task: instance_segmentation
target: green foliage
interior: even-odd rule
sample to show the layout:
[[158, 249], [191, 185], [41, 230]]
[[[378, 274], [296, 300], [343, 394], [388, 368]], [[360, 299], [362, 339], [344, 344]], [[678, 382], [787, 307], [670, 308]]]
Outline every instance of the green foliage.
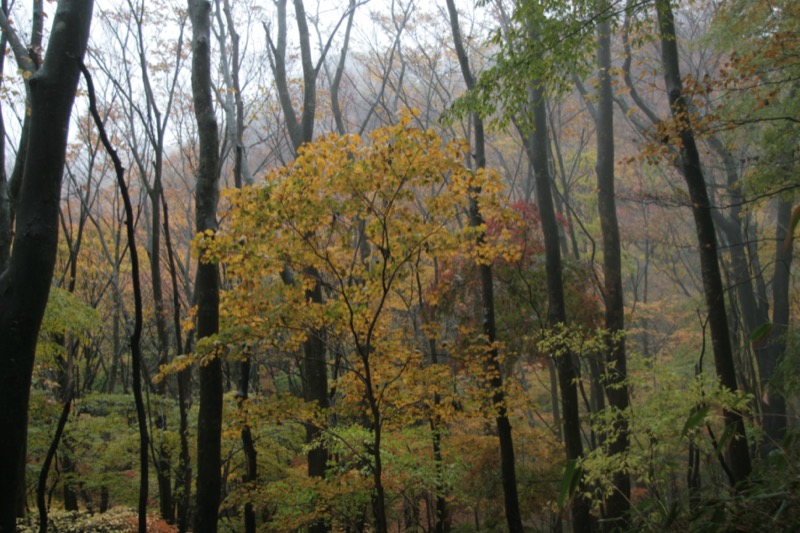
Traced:
[[[138, 519], [136, 511], [132, 508], [116, 507], [104, 513], [94, 514], [87, 511], [77, 511], [71, 512], [59, 510], [52, 510], [48, 516], [48, 531], [52, 533], [135, 533], [137, 529]], [[154, 516], [147, 516], [147, 531], [154, 533], [177, 533], [177, 528], [166, 523]], [[38, 514], [31, 514], [28, 518], [18, 520], [18, 533], [37, 533], [39, 529]]]
[[588, 69], [594, 48], [594, 27], [596, 16], [610, 17], [614, 14], [604, 10], [599, 16], [596, 10], [597, 2], [586, 0], [567, 2], [556, 0], [524, 0], [515, 4], [509, 20], [494, 32], [488, 44], [495, 50], [492, 65], [481, 73], [475, 88], [459, 98], [447, 112], [446, 117], [461, 117], [473, 112], [485, 117], [493, 117], [497, 126], [503, 130], [513, 120], [524, 129], [530, 129], [528, 108], [530, 87], [543, 84], [550, 95], [562, 95], [572, 87], [572, 74], [584, 74]]
[[559, 493], [558, 502], [558, 506], [563, 508], [567, 502], [575, 493], [578, 487], [580, 480], [583, 475], [582, 467], [574, 460], [568, 460], [563, 476], [562, 485]]
[[[139, 446], [136, 416], [132, 398], [128, 395], [114, 394], [92, 394], [73, 401], [71, 416], [66, 425], [58, 453], [61, 459], [68, 458], [70, 463], [75, 465], [74, 471], [51, 476], [59, 489], [64, 483], [83, 491], [92, 507], [97, 508], [103, 491], [107, 491], [110, 504], [135, 506], [138, 498], [138, 485], [139, 473], [137, 459]], [[28, 443], [28, 455], [39, 460], [28, 464], [30, 480], [38, 479], [40, 463], [50, 444], [54, 427], [62, 406], [43, 393], [35, 391], [31, 398], [31, 404]], [[161, 397], [152, 397], [150, 403], [153, 415], [164, 414], [168, 420], [178, 421], [178, 409], [175, 401]], [[179, 444], [176, 430], [154, 432], [153, 437], [176, 457]]]
[[745, 187], [752, 195], [769, 196], [794, 189], [798, 186], [798, 160], [796, 156], [797, 143], [800, 138], [800, 125], [796, 119], [800, 112], [800, 93], [797, 89], [797, 80], [800, 75], [800, 61], [795, 51], [800, 45], [800, 7], [793, 0], [728, 0], [717, 13], [710, 35], [713, 42], [729, 56], [720, 74], [719, 91], [722, 95], [715, 100], [722, 102], [717, 111], [717, 128], [735, 131], [740, 140], [746, 163]]
[[793, 327], [786, 335], [786, 349], [779, 363], [771, 383], [774, 386], [785, 395], [787, 399], [796, 401], [800, 395], [800, 374], [797, 370], [800, 366], [800, 331]]
[[795, 431], [785, 451], [774, 451], [767, 458], [756, 465], [750, 482], [734, 490], [716, 485], [708, 485], [703, 488], [694, 503], [690, 505], [682, 501], [666, 502], [657, 500], [652, 496], [638, 503], [634, 528], [638, 531], [676, 531], [683, 530], [707, 533], [726, 531], [761, 531], [794, 532], [800, 528], [800, 465], [798, 460]]
[[755, 328], [754, 331], [750, 335], [750, 342], [757, 343], [764, 340], [769, 337], [769, 336], [773, 330], [773, 324], [769, 323], [764, 323]]
[[63, 339], [69, 336], [82, 343], [88, 342], [92, 333], [98, 330], [102, 324], [98, 311], [80, 300], [79, 296], [57, 287], [51, 289], [40, 331], [37, 347], [36, 359], [41, 364], [49, 365], [58, 358], [66, 358]]
[[[581, 463], [591, 496], [597, 505], [614, 489], [610, 481], [615, 472], [622, 470], [631, 474], [641, 487], [637, 493], [638, 497], [647, 496], [636, 503], [641, 527], [651, 530], [667, 520], [689, 519], [687, 494], [676, 494], [673, 490], [676, 477], [685, 478], [690, 449], [698, 449], [706, 476], [711, 480], [710, 490], [718, 491], [725, 483], [718, 457], [731, 433], [724, 423], [722, 413], [725, 409], [748, 413], [754, 399], [741, 391], [734, 393], [721, 387], [714, 376], [703, 374], [693, 377], [653, 359], [646, 359], [635, 353], [629, 353], [629, 375], [628, 386], [633, 396], [629, 410], [623, 413], [610, 408], [589, 416], [593, 431], [612, 440], [616, 419], [626, 417], [631, 433], [631, 447], [626, 456], [610, 455], [604, 444], [590, 451]], [[754, 439], [756, 431], [750, 427], [749, 436]]]

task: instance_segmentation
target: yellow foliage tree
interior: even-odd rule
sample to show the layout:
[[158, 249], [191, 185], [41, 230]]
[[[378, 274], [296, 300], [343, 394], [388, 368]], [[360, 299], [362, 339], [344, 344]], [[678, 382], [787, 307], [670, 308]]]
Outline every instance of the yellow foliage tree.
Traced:
[[[329, 353], [337, 355], [332, 387], [337, 397], [330, 414], [308, 406], [297, 419], [321, 426], [330, 441], [348, 440], [332, 426], [331, 419], [350, 420], [366, 429], [367, 438], [344, 444], [360, 458], [353, 465], [372, 478], [372, 504], [377, 530], [387, 531], [382, 445], [387, 431], [438, 418], [457, 401], [443, 401], [457, 393], [448, 366], [430, 363], [429, 337], [437, 332], [435, 313], [422, 313], [424, 306], [433, 306], [443, 287], [437, 285], [437, 265], [448, 257], [459, 256], [487, 263], [500, 255], [513, 259], [519, 252], [506, 231], [478, 240], [485, 227], [470, 227], [466, 222], [466, 209], [471, 196], [476, 199], [485, 218], [507, 226], [520, 223], [515, 212], [503, 207], [501, 177], [488, 171], [471, 172], [464, 165], [467, 147], [463, 142], [444, 143], [435, 133], [410, 127], [410, 116], [404, 116], [397, 125], [376, 130], [367, 140], [354, 135], [326, 137], [302, 147], [295, 162], [268, 175], [265, 183], [226, 192], [231, 204], [224, 227], [214, 235], [198, 234], [195, 244], [206, 261], [223, 261], [231, 289], [222, 295], [223, 332], [218, 342], [234, 353], [246, 346], [249, 353], [269, 348], [286, 354], [298, 350], [310, 331], [323, 331]], [[476, 335], [476, 345], [466, 351], [476, 360], [487, 352], [487, 344]], [[322, 303], [309, 300], [307, 291], [319, 284], [323, 289]]]

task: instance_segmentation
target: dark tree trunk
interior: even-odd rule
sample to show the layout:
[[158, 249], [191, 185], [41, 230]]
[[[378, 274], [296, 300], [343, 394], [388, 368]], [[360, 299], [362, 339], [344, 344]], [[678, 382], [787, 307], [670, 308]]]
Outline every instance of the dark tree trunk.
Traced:
[[[226, 50], [227, 44], [225, 38], [224, 24], [227, 24], [227, 31], [231, 39], [231, 65], [223, 52], [223, 66], [226, 83], [230, 92], [226, 97], [225, 111], [226, 115], [226, 137], [233, 144], [234, 152], [233, 173], [234, 185], [237, 189], [253, 182], [246, 159], [244, 140], [244, 107], [239, 79], [240, 65], [240, 37], [235, 28], [235, 24], [229, 0], [225, 0], [222, 7], [225, 17], [225, 23], [223, 23], [220, 11], [220, 1], [216, 0], [218, 18], [220, 29], [218, 36], [221, 49]], [[241, 433], [242, 447], [245, 457], [245, 471], [243, 482], [252, 486], [257, 481], [257, 453], [249, 421], [245, 420]], [[239, 364], [238, 410], [244, 411], [249, 395], [251, 364], [249, 356]], [[244, 506], [244, 533], [256, 533], [256, 516], [253, 502], [248, 500]]]
[[786, 349], [786, 338], [790, 317], [790, 289], [791, 279], [790, 274], [792, 258], [792, 237], [787, 238], [791, 231], [792, 206], [786, 199], [781, 199], [778, 203], [776, 238], [775, 269], [773, 279], [773, 304], [772, 327], [766, 348], [757, 352], [759, 358], [758, 362], [763, 401], [762, 406], [763, 427], [767, 438], [765, 450], [772, 449], [783, 440], [787, 428], [786, 411], [786, 401], [781, 391], [777, 390], [770, 383]]
[[[72, 459], [73, 450], [72, 443], [65, 438], [61, 447], [61, 474], [68, 478], [75, 473], [75, 465]], [[73, 482], [68, 483], [64, 482], [62, 485], [62, 493], [64, 508], [67, 511], [79, 511], [77, 485]]]
[[[0, 158], [2, 162], [0, 182], [0, 273], [7, 268], [13, 236], [13, 230], [28, 149], [31, 119], [31, 113], [24, 113], [15, 162], [10, 178], [6, 182], [5, 167], [5, 152]], [[32, 0], [32, 26], [30, 32], [30, 42], [26, 45], [21, 39], [8, 19], [8, 0], [2, 0], [2, 7], [2, 51], [5, 56], [6, 44], [10, 44], [16, 60], [17, 67], [25, 79], [34, 74], [40, 66], [44, 24], [43, 0]], [[30, 83], [25, 81], [26, 99], [31, 103]], [[5, 136], [4, 124], [0, 118], [3, 127], [1, 132]], [[24, 492], [20, 491], [20, 496], [24, 498]], [[2, 142], [4, 152], [5, 138]]]
[[[5, 137], [6, 133], [3, 113], [0, 109], [0, 273], [6, 269], [10, 255], [12, 235], [11, 206], [7, 176], [5, 168], [6, 160], [5, 154], [6, 142]], [[7, 39], [4, 32], [0, 36], [0, 76], [3, 76], [5, 71], [5, 57], [7, 46]], [[0, 8], [4, 14], [8, 15], [8, 11], [7, 0], [0, 1]]]
[[[444, 422], [437, 413], [430, 419], [430, 425], [432, 433], [432, 449], [436, 475], [435, 514], [435, 524], [434, 529], [435, 533], [448, 533], [450, 530], [450, 519], [447, 502], [447, 496], [449, 491], [445, 481], [445, 465], [443, 457], [441, 444]], [[429, 342], [431, 357], [431, 363], [435, 365], [439, 364], [435, 339], [429, 338]], [[441, 403], [441, 398], [438, 392], [434, 394], [434, 409], [438, 414], [438, 409]]]
[[[132, 6], [136, 31], [139, 64], [148, 120], [142, 124], [146, 133], [146, 148], [142, 150], [136, 141], [128, 141], [150, 203], [149, 249], [148, 247], [159, 367], [169, 362], [170, 335], [161, 269], [162, 248], [161, 244], [163, 188], [162, 184], [165, 135], [173, 100], [177, 73], [182, 65], [183, 37], [184, 24], [181, 24], [176, 46], [175, 75], [169, 88], [167, 104], [162, 114], [151, 84], [150, 71], [147, 58], [143, 25], [145, 7], [143, 2], [136, 7]], [[169, 449], [163, 436], [168, 427], [167, 414], [161, 413], [155, 419], [156, 432], [159, 442], [153, 449], [153, 459], [156, 469], [159, 497], [160, 514], [170, 524], [175, 522], [175, 510], [171, 482], [172, 463]], [[156, 385], [156, 392], [164, 398], [168, 393], [168, 379], [163, 379]], [[127, 115], [132, 128], [137, 116], [132, 104]], [[152, 163], [152, 182], [148, 177]]]
[[42, 465], [37, 486], [37, 504], [39, 519], [39, 533], [47, 533], [48, 527], [48, 520], [47, 505], [45, 500], [45, 496], [47, 485], [47, 479], [52, 461], [56, 454], [62, 434], [67, 422], [72, 402], [72, 392], [69, 388], [66, 393], [67, 397], [62, 409], [61, 414], [57, 423], [56, 430]]
[[[303, 0], [293, 0], [298, 31], [303, 79], [303, 104], [299, 119], [292, 102], [286, 65], [287, 27], [286, 0], [278, 0], [276, 4], [278, 15], [277, 41], [273, 43], [270, 34], [267, 35], [272, 69], [274, 75], [280, 101], [295, 156], [302, 145], [313, 140], [316, 109], [316, 86], [319, 69], [328, 49], [324, 50], [317, 66], [312, 62], [309, 30]], [[329, 401], [329, 391], [327, 377], [327, 362], [325, 358], [325, 345], [323, 341], [324, 331], [309, 331], [308, 339], [303, 346], [303, 364], [301, 368], [303, 383], [303, 394], [306, 401], [314, 401], [322, 408], [328, 407]], [[328, 452], [324, 445], [318, 445], [310, 448], [307, 455], [309, 477], [324, 477], [326, 469]], [[322, 293], [321, 288], [318, 283], [306, 293], [314, 303], [322, 303]], [[307, 424], [306, 429], [306, 443], [311, 444], [320, 434], [320, 429]], [[323, 522], [315, 522], [310, 528], [311, 533], [323, 533], [331, 528]], [[306, 274], [318, 280], [319, 274], [310, 269]], [[291, 273], [286, 272], [285, 280], [292, 279]]]
[[[183, 369], [178, 374], [179, 430], [180, 451], [179, 456], [179, 463], [175, 478], [176, 493], [182, 495], [176, 503], [176, 515], [179, 532], [184, 533], [188, 530], [189, 513], [191, 498], [191, 480], [192, 474], [189, 447], [189, 436], [188, 413], [191, 394], [190, 389], [190, 369]], [[181, 312], [178, 277], [170, 231], [168, 206], [162, 192], [162, 198], [164, 235], [168, 261], [173, 301], [173, 326], [175, 333], [176, 354], [184, 354], [184, 347], [182, 337]]]
[[[327, 370], [327, 363], [325, 357], [325, 343], [323, 330], [314, 330], [309, 333], [308, 339], [303, 343], [304, 398], [306, 402], [313, 403], [324, 413], [329, 404]], [[307, 456], [309, 477], [324, 477], [328, 459], [328, 451], [326, 446], [315, 444], [309, 450]], [[317, 279], [312, 289], [306, 291], [306, 299], [316, 304], [322, 304], [322, 292], [320, 283]], [[312, 444], [321, 436], [322, 430], [316, 424], [306, 424], [306, 442]], [[323, 521], [317, 521], [309, 527], [309, 533], [323, 533], [329, 530], [329, 526]], [[309, 273], [316, 279], [318, 274], [313, 271]]]
[[[545, 246], [545, 263], [548, 299], [548, 325], [552, 327], [567, 322], [563, 283], [559, 233], [551, 191], [547, 155], [549, 145], [544, 84], [535, 81], [531, 90], [531, 110], [533, 114], [534, 131], [530, 134], [526, 148], [528, 157], [534, 171], [537, 201], [541, 218], [542, 229]], [[559, 387], [561, 394], [563, 429], [567, 460], [573, 464], [583, 456], [583, 447], [580, 424], [578, 392], [576, 381], [578, 374], [571, 354], [565, 353], [556, 358]], [[583, 497], [577, 497], [572, 505], [572, 520], [575, 531], [593, 531], [594, 521], [590, 515], [588, 502]]]
[[[157, 336], [158, 361], [159, 367], [168, 363], [169, 348], [170, 342], [161, 272], [161, 159], [161, 150], [156, 147], [156, 174], [153, 187], [147, 189], [151, 204], [151, 238], [149, 254], [151, 277]], [[164, 435], [168, 426], [166, 414], [161, 413], [156, 416], [156, 426], [160, 440], [154, 457], [159, 495], [160, 514], [170, 524], [175, 522], [175, 511], [171, 483], [171, 474], [172, 468], [170, 452], [165, 442]], [[167, 396], [167, 379], [162, 379], [157, 386], [157, 393], [165, 399]]]
[[[198, 233], [207, 232], [213, 235], [217, 228], [216, 211], [218, 196], [219, 156], [219, 138], [211, 90], [210, 26], [210, 2], [203, 0], [188, 0], [189, 12], [193, 30], [192, 47], [192, 90], [199, 137], [199, 159], [196, 194], [196, 228]], [[200, 366], [200, 403], [198, 417], [196, 509], [194, 530], [198, 533], [213, 533], [217, 532], [218, 512], [221, 496], [221, 440], [222, 418], [222, 361], [217, 355], [211, 355]], [[201, 339], [217, 334], [219, 326], [219, 282], [217, 265], [198, 261], [195, 285], [197, 308], [197, 338]]]
[[[497, 336], [493, 289], [493, 275], [491, 266], [482, 263], [478, 266], [481, 290], [481, 301], [483, 333], [487, 340], [489, 347], [486, 364], [491, 376], [489, 383], [492, 390], [492, 399], [499, 442], [505, 513], [509, 531], [513, 533], [523, 531], [517, 484], [512, 429], [506, 406], [505, 393], [503, 387], [503, 374], [496, 345]], [[475, 81], [461, 35], [457, 12], [454, 0], [447, 0], [447, 4], [454, 44], [465, 83], [469, 91], [475, 87]], [[483, 121], [475, 112], [471, 117], [474, 129], [473, 155], [477, 169], [484, 169], [486, 165], [484, 130]], [[476, 198], [470, 198], [469, 219], [470, 226], [477, 227], [483, 225], [484, 221], [480, 212]], [[481, 191], [473, 191], [477, 195]]]
[[134, 212], [127, 186], [124, 180], [124, 168], [107, 135], [96, 105], [94, 85], [88, 69], [82, 63], [80, 66], [87, 84], [90, 110], [98, 130], [99, 135], [104, 147], [113, 161], [117, 180], [124, 206], [127, 241], [130, 258], [132, 283], [135, 311], [134, 325], [130, 337], [131, 360], [133, 380], [133, 391], [139, 431], [140, 458], [140, 473], [138, 511], [138, 533], [146, 533], [147, 526], [146, 517], [149, 486], [149, 463], [148, 459], [149, 439], [147, 428], [147, 422], [142, 393], [141, 368], [142, 368], [141, 337], [143, 324], [142, 295], [139, 271], [138, 250], [135, 240]]
[[[597, 153], [596, 171], [598, 186], [598, 207], [603, 243], [603, 268], [604, 278], [603, 295], [605, 303], [605, 327], [608, 335], [605, 371], [606, 375], [605, 386], [609, 405], [619, 414], [611, 431], [612, 439], [606, 442], [610, 455], [626, 455], [629, 447], [627, 412], [629, 405], [627, 382], [627, 366], [624, 333], [624, 303], [623, 299], [620, 237], [615, 198], [615, 156], [613, 90], [611, 76], [611, 23], [604, 14], [597, 27], [598, 50], [597, 55], [599, 86], [595, 121], [596, 125]], [[626, 527], [626, 516], [630, 509], [630, 478], [625, 470], [614, 474], [614, 492], [607, 498], [603, 514], [605, 528], [612, 530]], [[602, 6], [604, 12], [608, 5], [605, 1]]]
[[[732, 391], [737, 391], [737, 382], [724, 297], [724, 289], [719, 266], [716, 233], [711, 211], [711, 207], [693, 131], [690, 123], [688, 106], [684, 96], [680, 74], [678, 49], [673, 14], [669, 0], [656, 0], [664, 76], [673, 118], [678, 124], [680, 140], [680, 162], [691, 200], [698, 242], [704, 292], [717, 375], [722, 386]], [[747, 478], [751, 471], [751, 463], [743, 420], [740, 413], [725, 409], [723, 413], [726, 425], [733, 429], [733, 436], [726, 444], [733, 480], [737, 483]]]
[[25, 483], [20, 466], [26, 461], [25, 452], [29, 397], [37, 338], [49, 293], [55, 263], [58, 239], [58, 214], [69, 122], [79, 75], [79, 64], [85, 52], [93, 6], [92, 0], [63, 0], [58, 6], [46, 55], [41, 68], [30, 79], [29, 114], [30, 118], [29, 147], [20, 184], [20, 191], [16, 214], [16, 236], [7, 268], [0, 274], [0, 336], [4, 344], [0, 360], [0, 424], [4, 432], [0, 445], [0, 497], [0, 533], [15, 531], [16, 501], [15, 496]]
[[[151, 203], [151, 240], [149, 253], [151, 277], [157, 336], [158, 362], [159, 366], [168, 364], [168, 360], [170, 340], [161, 272], [161, 155], [161, 151], [157, 148], [155, 165], [156, 169], [156, 175], [153, 188], [149, 189], [148, 193]], [[171, 472], [172, 468], [170, 453], [163, 437], [168, 427], [166, 414], [162, 413], [156, 417], [156, 427], [161, 438], [154, 457], [159, 493], [159, 504], [161, 516], [169, 523], [173, 523], [175, 519], [175, 507], [173, 501], [171, 485]], [[157, 386], [157, 392], [161, 397], [167, 398], [167, 379], [162, 379]]]
[[[253, 484], [257, 479], [257, 455], [251, 429], [247, 421], [241, 430], [242, 445], [246, 460], [246, 470], [243, 482]], [[249, 392], [251, 365], [249, 358], [241, 363], [240, 372], [239, 403], [241, 409], [248, 399]], [[255, 533], [256, 529], [256, 518], [253, 503], [249, 501], [245, 505], [244, 511], [245, 527], [245, 533]]]

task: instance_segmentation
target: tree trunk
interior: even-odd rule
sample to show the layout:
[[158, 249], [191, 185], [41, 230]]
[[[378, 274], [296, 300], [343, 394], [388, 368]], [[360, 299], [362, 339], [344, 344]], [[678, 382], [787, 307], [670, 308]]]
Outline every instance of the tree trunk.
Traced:
[[[191, 395], [190, 387], [191, 369], [184, 369], [178, 372], [179, 434], [180, 448], [178, 469], [175, 476], [175, 493], [180, 494], [180, 498], [176, 503], [176, 516], [179, 533], [185, 533], [188, 529], [189, 512], [191, 499], [191, 480], [192, 474], [189, 447], [189, 435], [188, 414]], [[161, 201], [164, 215], [163, 220], [165, 244], [168, 260], [173, 302], [173, 326], [175, 333], [175, 339], [176, 353], [180, 355], [185, 353], [183, 341], [182, 337], [181, 312], [178, 277], [171, 238], [168, 207], [162, 191]]]
[[[677, 42], [673, 14], [669, 0], [656, 0], [664, 76], [673, 118], [679, 127], [680, 147], [679, 152], [682, 171], [690, 194], [698, 242], [704, 292], [717, 375], [722, 386], [734, 392], [738, 389], [724, 297], [724, 289], [719, 266], [715, 226], [712, 218], [710, 202], [689, 115], [688, 105], [684, 96], [680, 74]], [[726, 425], [733, 429], [733, 437], [726, 442], [733, 480], [736, 484], [747, 478], [751, 471], [751, 462], [741, 413], [725, 409], [723, 413]]]
[[[241, 431], [241, 436], [243, 449], [246, 461], [246, 471], [243, 480], [246, 483], [254, 483], [257, 479], [257, 455], [251, 429], [247, 420]], [[240, 371], [239, 404], [240, 409], [243, 408], [248, 399], [250, 382], [251, 363], [249, 357], [241, 363]], [[244, 509], [245, 533], [256, 533], [256, 519], [254, 507], [252, 502], [247, 501]]]
[[[278, 0], [276, 4], [278, 15], [278, 27], [277, 42], [273, 43], [271, 36], [267, 35], [272, 69], [280, 101], [295, 156], [302, 145], [313, 140], [316, 109], [316, 86], [319, 69], [328, 49], [323, 50], [317, 67], [312, 62], [309, 30], [303, 0], [293, 0], [298, 31], [303, 79], [303, 104], [299, 119], [292, 102], [286, 65], [287, 23], [286, 0]], [[303, 364], [301, 368], [303, 383], [303, 393], [305, 400], [315, 402], [323, 409], [329, 405], [326, 352], [323, 340], [324, 331], [310, 331], [307, 340], [303, 346]], [[326, 471], [328, 452], [324, 445], [310, 447], [307, 456], [309, 477], [323, 477]], [[317, 304], [322, 302], [321, 287], [318, 282], [307, 293], [307, 297]], [[306, 443], [311, 444], [320, 434], [320, 428], [306, 425]], [[323, 522], [317, 522], [311, 525], [311, 533], [322, 533], [331, 529]], [[313, 269], [306, 273], [318, 281], [319, 275]], [[292, 279], [291, 274], [287, 272], [284, 281]]]
[[[0, 112], [0, 273], [6, 269], [10, 256], [12, 237], [11, 205], [10, 200], [7, 176], [5, 167], [6, 163], [5, 151], [6, 145], [6, 133], [4, 117], [1, 109]], [[5, 56], [7, 48], [7, 39], [4, 31], [0, 37], [0, 77], [4, 75], [5, 69]], [[0, 8], [7, 18], [8, 12], [7, 0], [0, 1]]]
[[128, 249], [130, 257], [132, 284], [135, 312], [134, 325], [130, 337], [131, 360], [133, 380], [133, 391], [139, 431], [140, 459], [140, 471], [138, 513], [138, 532], [146, 533], [146, 518], [149, 487], [149, 463], [148, 458], [149, 440], [146, 416], [142, 395], [141, 371], [142, 367], [141, 338], [143, 324], [142, 297], [137, 246], [135, 241], [134, 212], [124, 175], [124, 168], [107, 135], [97, 108], [93, 81], [89, 72], [82, 63], [80, 66], [87, 85], [89, 100], [89, 107], [103, 145], [113, 161], [117, 180], [124, 206]]
[[37, 486], [37, 504], [39, 519], [39, 533], [47, 533], [48, 525], [48, 517], [45, 496], [47, 484], [47, 479], [52, 461], [56, 454], [62, 434], [67, 422], [72, 402], [72, 392], [70, 388], [66, 393], [67, 395], [61, 414], [57, 423], [56, 430], [42, 465]]
[[[598, 22], [597, 33], [598, 44], [597, 55], [599, 84], [596, 117], [597, 160], [596, 169], [598, 188], [598, 207], [603, 243], [603, 268], [604, 278], [603, 295], [605, 303], [605, 326], [607, 334], [606, 344], [605, 387], [609, 405], [616, 412], [614, 427], [610, 428], [611, 440], [607, 442], [609, 455], [626, 455], [629, 447], [627, 412], [629, 405], [627, 385], [627, 364], [626, 357], [623, 291], [622, 287], [621, 246], [615, 199], [615, 174], [614, 170], [615, 148], [613, 116], [614, 112], [613, 91], [611, 76], [611, 21], [605, 16]], [[614, 492], [607, 498], [603, 514], [605, 530], [626, 529], [626, 516], [630, 509], [630, 476], [624, 471], [614, 473]], [[604, 1], [602, 11], [609, 5]]]
[[55, 264], [58, 240], [58, 214], [69, 122], [79, 75], [79, 64], [85, 52], [93, 6], [92, 0], [61, 0], [55, 13], [52, 32], [43, 65], [29, 80], [30, 91], [29, 110], [30, 121], [29, 146], [20, 185], [20, 193], [16, 213], [16, 236], [7, 268], [0, 274], [0, 333], [4, 346], [0, 359], [0, 424], [5, 433], [0, 443], [0, 495], [0, 532], [15, 532], [15, 496], [25, 482], [20, 469], [25, 460], [29, 397], [37, 338], [48, 297]]
[[[198, 233], [209, 232], [212, 236], [217, 228], [216, 211], [218, 196], [219, 156], [219, 138], [211, 91], [210, 22], [210, 3], [206, 0], [189, 0], [188, 5], [193, 30], [192, 47], [192, 90], [199, 137], [199, 159], [196, 194], [196, 228]], [[200, 401], [198, 417], [197, 454], [197, 471], [195, 533], [213, 533], [217, 532], [218, 512], [221, 496], [221, 440], [222, 418], [222, 360], [215, 354], [210, 354], [200, 367]], [[198, 261], [195, 285], [197, 306], [197, 338], [201, 339], [217, 334], [219, 326], [219, 282], [217, 265]]]
[[[325, 358], [325, 347], [324, 330], [312, 330], [303, 345], [304, 396], [305, 402], [314, 403], [324, 413], [329, 405], [327, 370], [327, 362]], [[314, 443], [322, 435], [322, 431], [316, 424], [306, 424], [306, 442], [312, 445], [307, 454], [309, 477], [323, 478], [325, 474], [328, 458], [328, 451], [326, 446]], [[316, 281], [313, 287], [306, 291], [306, 299], [316, 304], [322, 304], [322, 292], [317, 273], [311, 272]], [[309, 527], [309, 533], [323, 533], [331, 529], [324, 521], [318, 520]]]
[[[534, 131], [530, 134], [526, 145], [528, 158], [534, 170], [537, 201], [539, 207], [545, 250], [545, 264], [548, 299], [548, 313], [547, 322], [550, 327], [567, 323], [558, 226], [553, 203], [547, 156], [549, 146], [544, 83], [533, 81], [531, 92], [531, 110], [533, 114]], [[565, 353], [556, 358], [559, 386], [561, 394], [563, 430], [567, 458], [568, 462], [577, 462], [583, 455], [583, 446], [580, 425], [579, 404], [576, 380], [578, 375], [571, 353]], [[590, 515], [588, 501], [579, 496], [573, 503], [571, 511], [574, 531], [593, 531], [594, 521]]]
[[786, 349], [786, 338], [790, 317], [790, 288], [791, 280], [790, 273], [792, 258], [792, 240], [789, 236], [788, 247], [784, 244], [791, 229], [792, 206], [786, 199], [779, 199], [776, 234], [775, 272], [773, 278], [773, 305], [772, 328], [766, 349], [757, 352], [763, 401], [762, 406], [763, 427], [768, 441], [764, 447], [766, 451], [780, 444], [784, 437], [787, 428], [786, 411], [786, 401], [781, 392], [769, 384]]
[[[502, 370], [496, 345], [497, 336], [493, 288], [493, 275], [491, 266], [482, 263], [478, 266], [481, 289], [481, 301], [483, 333], [488, 343], [488, 349], [486, 365], [491, 375], [489, 382], [492, 392], [492, 399], [499, 442], [502, 480], [506, 520], [510, 532], [514, 533], [523, 531], [517, 484], [512, 429], [507, 410], [503, 382]], [[461, 35], [457, 12], [454, 0], [447, 0], [447, 4], [454, 44], [465, 83], [470, 90], [475, 87], [475, 81]], [[473, 158], [478, 169], [484, 169], [486, 165], [484, 129], [483, 122], [478, 114], [474, 113], [471, 118], [474, 128]], [[475, 227], [482, 226], [484, 222], [476, 199], [471, 198], [469, 208], [469, 225]]]

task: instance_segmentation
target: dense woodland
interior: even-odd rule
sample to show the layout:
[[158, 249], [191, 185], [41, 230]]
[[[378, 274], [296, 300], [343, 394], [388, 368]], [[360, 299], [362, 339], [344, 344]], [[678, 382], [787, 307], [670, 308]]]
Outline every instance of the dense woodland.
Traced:
[[643, 531], [795, 531], [800, 529], [800, 373], [799, 293], [791, 270], [800, 178], [800, 3], [793, 0], [345, 0], [61, 0], [2, 1], [0, 16], [0, 428], [0, 531], [290, 532]]

